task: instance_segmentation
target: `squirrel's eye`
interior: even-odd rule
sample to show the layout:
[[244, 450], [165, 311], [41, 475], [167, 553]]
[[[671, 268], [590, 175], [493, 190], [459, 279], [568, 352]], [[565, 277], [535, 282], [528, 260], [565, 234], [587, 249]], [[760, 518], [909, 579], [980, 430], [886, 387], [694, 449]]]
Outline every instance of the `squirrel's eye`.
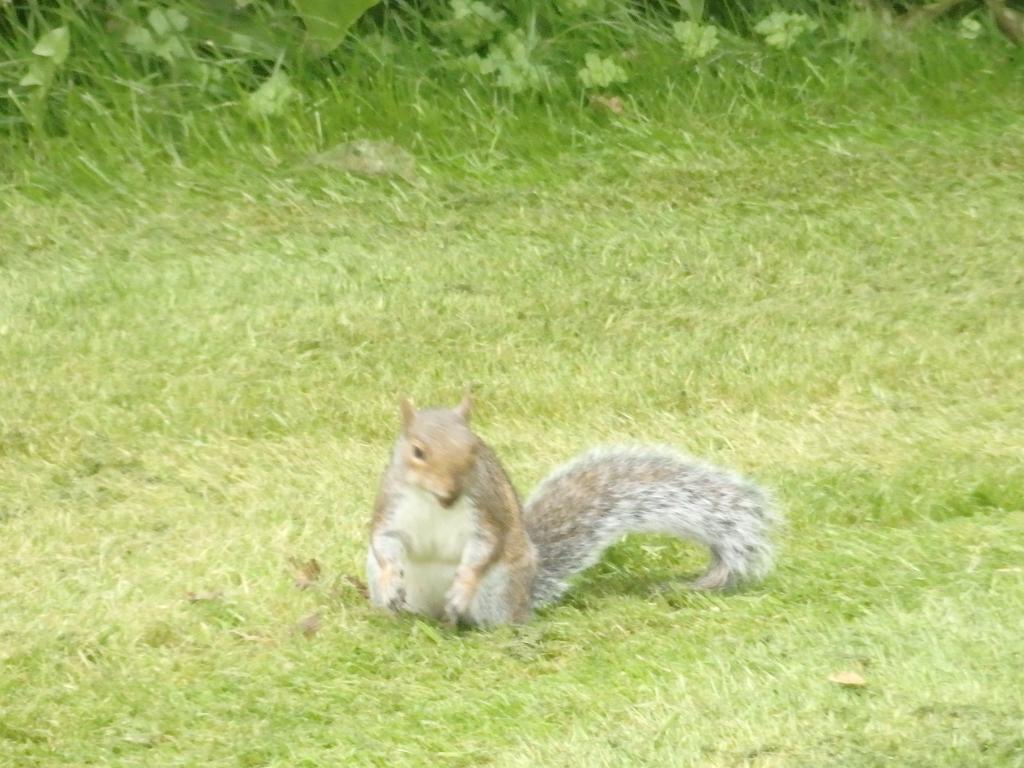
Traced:
[[420, 446], [413, 446], [412, 451], [414, 457], [418, 460], [425, 460], [425, 454], [423, 450]]

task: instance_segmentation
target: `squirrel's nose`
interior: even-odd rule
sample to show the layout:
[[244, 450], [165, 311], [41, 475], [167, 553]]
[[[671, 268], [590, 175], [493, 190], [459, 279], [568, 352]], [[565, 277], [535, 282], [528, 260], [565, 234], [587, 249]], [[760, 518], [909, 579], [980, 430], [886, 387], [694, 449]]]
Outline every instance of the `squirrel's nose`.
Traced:
[[444, 495], [439, 495], [437, 496], [439, 504], [446, 509], [451, 507], [458, 499], [460, 495], [457, 491]]

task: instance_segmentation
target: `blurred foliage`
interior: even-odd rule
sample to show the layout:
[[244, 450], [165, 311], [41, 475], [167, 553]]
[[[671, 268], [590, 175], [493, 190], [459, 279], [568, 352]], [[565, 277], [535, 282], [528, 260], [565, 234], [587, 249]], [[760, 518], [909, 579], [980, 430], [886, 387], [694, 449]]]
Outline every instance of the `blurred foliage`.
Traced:
[[178, 92], [157, 94], [164, 110], [195, 109], [197, 96], [208, 104], [243, 105], [246, 117], [259, 120], [277, 117], [302, 99], [304, 76], [323, 81], [356, 67], [379, 66], [399, 52], [418, 61], [416, 74], [471, 79], [500, 93], [540, 95], [560, 91], [592, 99], [596, 90], [620, 91], [644, 72], [638, 48], [667, 50], [679, 75], [733, 61], [755, 74], [763, 70], [760, 60], [796, 47], [801, 57], [816, 47], [830, 57], [841, 47], [876, 46], [895, 53], [910, 51], [909, 35], [926, 23], [945, 22], [950, 36], [968, 41], [993, 33], [1017, 44], [1024, 44], [1024, 16], [1003, 0], [942, 0], [933, 3], [903, 4], [872, 0], [829, 2], [825, 0], [554, 0], [413, 0], [123, 0], [0, 0], [0, 48], [6, 63], [0, 67], [0, 121], [45, 131], [51, 104], [76, 93], [113, 105], [112, 90], [130, 87], [133, 99], [166, 83]]

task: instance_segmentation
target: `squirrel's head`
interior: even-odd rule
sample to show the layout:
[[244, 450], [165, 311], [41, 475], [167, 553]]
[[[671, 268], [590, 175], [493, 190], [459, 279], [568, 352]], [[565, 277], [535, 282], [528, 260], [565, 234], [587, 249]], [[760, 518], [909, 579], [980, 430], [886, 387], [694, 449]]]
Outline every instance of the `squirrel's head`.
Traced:
[[474, 469], [479, 441], [469, 427], [471, 400], [468, 392], [459, 404], [451, 409], [436, 408], [417, 410], [408, 398], [401, 399], [402, 428], [397, 446], [404, 481], [433, 495], [444, 508], [451, 507], [461, 496]]

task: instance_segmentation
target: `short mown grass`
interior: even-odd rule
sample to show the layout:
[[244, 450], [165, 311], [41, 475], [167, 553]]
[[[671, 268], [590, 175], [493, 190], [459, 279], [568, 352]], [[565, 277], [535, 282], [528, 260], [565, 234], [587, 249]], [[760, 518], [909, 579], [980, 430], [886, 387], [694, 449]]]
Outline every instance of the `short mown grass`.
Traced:
[[[0, 250], [0, 764], [7, 766], [635, 765], [870, 766], [1024, 766], [1024, 456], [1020, 409], [1024, 396], [1023, 125], [1005, 76], [966, 72], [902, 102], [888, 93], [858, 105], [827, 89], [750, 111], [689, 112], [667, 97], [662, 112], [598, 118], [575, 106], [547, 116], [537, 107], [535, 137], [522, 114], [489, 136], [464, 126], [419, 137], [421, 183], [360, 179], [280, 160], [285, 138], [174, 163], [137, 156], [122, 164], [75, 136], [7, 155]], [[651, 537], [619, 544], [563, 601], [524, 627], [461, 633], [372, 611], [359, 591], [369, 509], [396, 424], [399, 393], [426, 403], [453, 402], [467, 383], [476, 389], [475, 423], [525, 493], [559, 462], [598, 442], [661, 441], [747, 472], [774, 490], [789, 519], [777, 570], [764, 584], [721, 596], [653, 588], [702, 565], [696, 548]], [[296, 589], [296, 565], [315, 557], [323, 571], [311, 589]], [[867, 684], [844, 689], [828, 677], [847, 670]]]

